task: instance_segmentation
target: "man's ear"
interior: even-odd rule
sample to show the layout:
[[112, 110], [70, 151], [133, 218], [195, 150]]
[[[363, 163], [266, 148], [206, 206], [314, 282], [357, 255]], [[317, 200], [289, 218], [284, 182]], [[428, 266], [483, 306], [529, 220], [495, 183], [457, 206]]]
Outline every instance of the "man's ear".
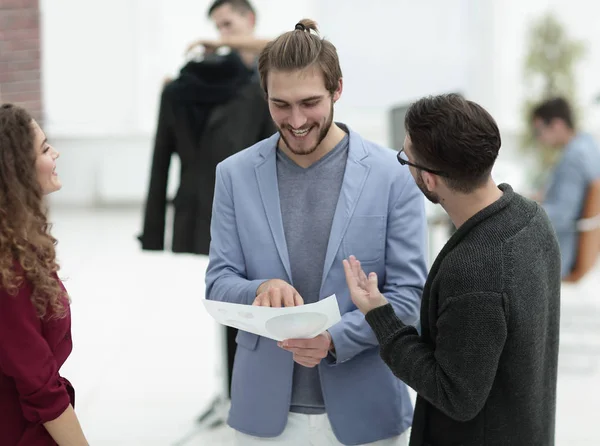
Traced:
[[343, 80], [341, 77], [338, 82], [338, 85], [336, 90], [333, 94], [333, 101], [334, 103], [338, 101], [340, 99], [343, 89]]
[[256, 27], [256, 17], [255, 13], [251, 12], [247, 12], [250, 16], [249, 18], [251, 22], [253, 28]]
[[428, 191], [432, 192], [437, 188], [439, 180], [440, 180], [438, 176], [426, 171], [422, 170], [420, 172], [423, 182], [427, 188]]

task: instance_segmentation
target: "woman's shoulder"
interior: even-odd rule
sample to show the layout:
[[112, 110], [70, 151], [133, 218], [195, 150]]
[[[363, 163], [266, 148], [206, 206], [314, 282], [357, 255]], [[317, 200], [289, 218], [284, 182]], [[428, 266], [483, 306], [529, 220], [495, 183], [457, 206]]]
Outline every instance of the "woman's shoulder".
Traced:
[[3, 286], [0, 286], [0, 325], [5, 318], [11, 318], [20, 317], [30, 319], [35, 318], [36, 314], [35, 308], [31, 300], [33, 289], [31, 283], [24, 277], [19, 280], [18, 285], [13, 288], [7, 288]]
[[[16, 285], [13, 289], [8, 289], [0, 284], [0, 312], [4, 311], [5, 314], [15, 314], [20, 313], [27, 317], [31, 316], [39, 319], [36, 307], [32, 300], [34, 289], [32, 282], [26, 276], [22, 267], [16, 263], [15, 270], [17, 277]], [[52, 273], [52, 277], [56, 280], [63, 293], [62, 303], [66, 311], [69, 312], [69, 304], [68, 293], [62, 281], [59, 277], [57, 273]], [[44, 319], [51, 316], [52, 309], [48, 308], [49, 313], [46, 314]], [[3, 317], [0, 313], [0, 319]]]

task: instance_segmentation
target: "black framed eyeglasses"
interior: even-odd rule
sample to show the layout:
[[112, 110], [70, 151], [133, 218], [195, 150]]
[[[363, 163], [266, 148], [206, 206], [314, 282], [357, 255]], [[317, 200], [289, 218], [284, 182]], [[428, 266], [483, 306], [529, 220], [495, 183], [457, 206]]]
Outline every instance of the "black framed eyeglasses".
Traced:
[[424, 167], [409, 161], [407, 156], [404, 150], [404, 146], [397, 152], [397, 158], [400, 164], [409, 166], [440, 176], [449, 177], [445, 172]]

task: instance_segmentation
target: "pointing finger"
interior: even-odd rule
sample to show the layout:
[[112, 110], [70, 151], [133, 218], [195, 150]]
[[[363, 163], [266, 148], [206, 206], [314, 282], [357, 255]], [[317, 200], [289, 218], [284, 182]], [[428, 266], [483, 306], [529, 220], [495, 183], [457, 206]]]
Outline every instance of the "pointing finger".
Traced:
[[294, 302], [295, 306], [300, 306], [304, 304], [303, 298], [300, 295], [296, 290], [294, 293]]

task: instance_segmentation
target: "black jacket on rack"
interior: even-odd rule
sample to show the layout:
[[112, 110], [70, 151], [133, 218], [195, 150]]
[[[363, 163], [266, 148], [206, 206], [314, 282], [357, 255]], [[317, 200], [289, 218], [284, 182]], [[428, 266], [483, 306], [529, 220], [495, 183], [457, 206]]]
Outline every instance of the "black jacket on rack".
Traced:
[[164, 250], [165, 217], [167, 206], [167, 186], [171, 157], [176, 153], [180, 161], [180, 178], [178, 192], [173, 200], [174, 212], [172, 251], [182, 253], [209, 254], [210, 229], [216, 165], [229, 156], [273, 134], [276, 130], [270, 116], [266, 100], [253, 71], [247, 67], [235, 52], [222, 56], [210, 56], [199, 62], [189, 62], [181, 69], [179, 77], [165, 86], [161, 97], [149, 186], [144, 216], [143, 233], [138, 237], [144, 250]]

